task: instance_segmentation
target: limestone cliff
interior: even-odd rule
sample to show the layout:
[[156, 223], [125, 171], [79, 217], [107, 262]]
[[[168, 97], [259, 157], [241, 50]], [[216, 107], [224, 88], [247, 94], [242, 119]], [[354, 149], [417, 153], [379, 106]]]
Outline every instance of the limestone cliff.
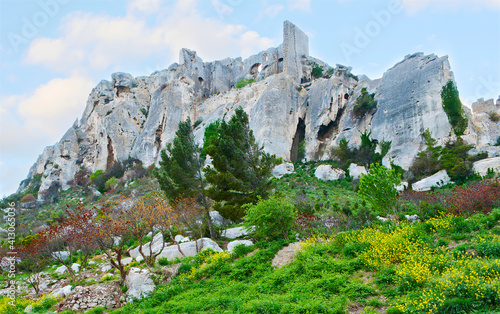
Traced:
[[[388, 157], [406, 169], [423, 145], [422, 133], [427, 128], [442, 142], [450, 135], [451, 128], [441, 105], [440, 90], [453, 77], [447, 57], [418, 54], [410, 55], [390, 69], [379, 79], [371, 80], [365, 76], [356, 77], [350, 73], [350, 68], [340, 65], [330, 69], [325, 63], [308, 55], [308, 37], [288, 20], [284, 24], [283, 45], [263, 51], [244, 60], [240, 58], [205, 62], [193, 51], [181, 49], [179, 63], [145, 77], [134, 77], [125, 73], [113, 73], [110, 81], [102, 80], [92, 91], [81, 119], [74, 124], [57, 144], [47, 147], [30, 170], [28, 177], [43, 173], [41, 191], [47, 190], [53, 182], [58, 182], [63, 189], [67, 189], [76, 172], [83, 167], [91, 171], [108, 168], [114, 161], [123, 161], [131, 157], [141, 160], [145, 167], [157, 163], [161, 149], [174, 138], [178, 122], [190, 117], [191, 121], [201, 121], [195, 132], [196, 140], [201, 143], [205, 127], [225, 115], [229, 117], [239, 105], [249, 114], [251, 127], [257, 140], [267, 151], [287, 160], [296, 160], [299, 143], [305, 141], [306, 159], [315, 160], [330, 158], [331, 147], [335, 146], [341, 138], [347, 137], [353, 145], [359, 142], [359, 135], [366, 130], [371, 130], [373, 139], [393, 141]], [[479, 144], [491, 143], [495, 134], [500, 133], [498, 122], [485, 123], [481, 114], [475, 114], [468, 130], [468, 139]], [[363, 87], [374, 94], [378, 103], [376, 111], [361, 118], [353, 116], [352, 110]], [[321, 65], [329, 74], [321, 78], [312, 77], [312, 65]], [[243, 78], [254, 78], [256, 82], [239, 89], [235, 88], [236, 83]], [[488, 110], [498, 110], [498, 105], [487, 104]]]

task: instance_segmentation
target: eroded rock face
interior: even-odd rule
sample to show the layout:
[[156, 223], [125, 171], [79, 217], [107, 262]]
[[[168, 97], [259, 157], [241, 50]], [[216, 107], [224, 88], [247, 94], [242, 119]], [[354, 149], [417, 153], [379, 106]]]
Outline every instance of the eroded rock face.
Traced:
[[449, 80], [453, 80], [453, 74], [446, 56], [440, 58], [433, 54], [426, 56], [420, 53], [407, 56], [402, 61], [384, 73], [380, 87], [377, 91], [375, 98], [378, 102], [377, 109], [371, 122], [372, 137], [379, 140], [391, 141], [392, 145], [387, 157], [392, 158], [395, 163], [407, 169], [419, 151], [423, 149], [421, 135], [428, 128], [441, 145], [452, 131], [446, 114], [442, 108], [441, 89]]
[[[205, 63], [193, 50], [181, 49], [178, 63], [174, 63], [167, 69], [155, 72], [149, 76], [134, 77], [126, 73], [113, 73], [110, 81], [102, 80], [91, 92], [81, 119], [68, 130], [59, 143], [46, 148], [30, 170], [28, 178], [43, 173], [39, 197], [43, 201], [45, 192], [51, 187], [65, 189], [72, 185], [75, 174], [83, 167], [92, 172], [110, 167], [116, 161], [123, 161], [131, 157], [139, 159], [145, 168], [158, 163], [160, 152], [175, 136], [179, 122], [189, 118], [192, 122], [201, 121], [195, 130], [195, 140], [201, 145], [205, 129], [209, 124], [223, 117], [229, 119], [240, 106], [248, 113], [250, 124], [257, 141], [268, 152], [289, 161], [298, 161], [299, 146], [305, 142], [305, 160], [322, 160], [331, 158], [331, 150], [345, 136], [351, 145], [359, 144], [360, 133], [371, 130], [373, 139], [393, 142], [385, 163], [390, 159], [407, 169], [418, 152], [424, 148], [422, 134], [427, 127], [442, 144], [452, 131], [441, 105], [440, 89], [453, 77], [447, 57], [418, 54], [410, 55], [390, 69], [380, 79], [372, 80], [362, 75], [355, 77], [350, 72], [350, 68], [340, 65], [332, 68], [328, 77], [313, 79], [311, 62], [329, 67], [324, 62], [309, 56], [307, 36], [293, 24], [285, 21], [283, 45], [257, 53], [244, 60], [238, 57]], [[474, 107], [465, 139], [470, 143], [490, 143], [500, 130], [496, 122], [484, 122], [484, 114], [500, 106], [489, 102], [485, 105], [478, 104]], [[376, 110], [361, 117], [354, 116], [352, 111], [363, 87], [375, 95], [378, 105]], [[236, 83], [243, 78], [254, 78], [256, 82], [239, 89], [235, 88]], [[27, 186], [23, 182], [19, 191]]]

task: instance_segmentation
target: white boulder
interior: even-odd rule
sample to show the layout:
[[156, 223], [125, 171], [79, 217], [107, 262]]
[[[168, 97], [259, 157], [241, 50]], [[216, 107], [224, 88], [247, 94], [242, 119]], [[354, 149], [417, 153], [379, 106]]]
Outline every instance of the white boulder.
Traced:
[[367, 171], [365, 167], [357, 165], [358, 164], [351, 163], [349, 167], [349, 174], [352, 179], [358, 179], [360, 178], [362, 174], [367, 174]]
[[132, 257], [128, 257], [128, 258], [121, 259], [121, 261], [122, 265], [126, 265], [130, 264], [133, 260], [133, 258]]
[[[200, 251], [209, 248], [219, 252], [222, 251], [218, 244], [209, 238], [203, 238], [196, 241], [192, 241], [179, 244], [180, 247], [185, 256], [193, 256], [197, 254], [197, 246]], [[182, 257], [182, 255], [179, 251], [177, 245], [170, 245], [163, 250], [156, 258], [165, 257], [170, 260], [176, 257]]]
[[[158, 232], [153, 238], [152, 242], [148, 242], [144, 244], [143, 243], [142, 249], [143, 253], [147, 256], [149, 256], [150, 252], [150, 245], [152, 245], [152, 249], [153, 253], [156, 253], [160, 251], [163, 246], [163, 236], [161, 232]], [[139, 251], [139, 247], [137, 247], [129, 251], [129, 255], [132, 257], [137, 259], [141, 255]], [[167, 245], [165, 242], [165, 246]]]
[[71, 254], [67, 251], [56, 251], [58, 252], [53, 252], [52, 255], [53, 258], [56, 259], [66, 260], [70, 255]]
[[228, 243], [227, 247], [227, 251], [232, 252], [236, 246], [241, 245], [249, 246], [253, 245], [253, 242], [250, 240], [236, 240]]
[[442, 170], [431, 176], [425, 178], [413, 184], [412, 187], [414, 191], [426, 191], [431, 190], [432, 187], [438, 187], [443, 186], [450, 183], [453, 183], [447, 173], [446, 170]]
[[493, 158], [488, 158], [484, 159], [474, 162], [473, 166], [474, 172], [478, 173], [479, 175], [484, 176], [488, 173], [488, 169], [492, 169], [495, 173], [500, 173], [500, 157], [491, 157]]
[[315, 177], [322, 180], [326, 181], [330, 181], [344, 179], [345, 177], [345, 173], [344, 171], [340, 169], [334, 168], [330, 165], [319, 165], [315, 171]]
[[276, 178], [280, 178], [285, 175], [294, 173], [294, 165], [291, 163], [283, 163], [274, 167], [272, 171], [272, 176]]
[[59, 274], [57, 275], [61, 275], [63, 274], [67, 271], [67, 267], [64, 265], [62, 266], [61, 266], [57, 268], [56, 267], [55, 273]]
[[209, 212], [212, 222], [214, 226], [221, 226], [225, 224], [230, 224], [232, 223], [230, 220], [226, 219], [220, 215], [218, 211], [213, 211]]
[[67, 296], [72, 293], [71, 292], [73, 288], [71, 285], [67, 285], [67, 286], [54, 290], [51, 294], [55, 297], [63, 297]]
[[222, 235], [230, 239], [233, 239], [238, 238], [243, 236], [248, 235], [249, 232], [247, 231], [245, 227], [236, 227], [232, 228], [226, 229]]
[[126, 277], [125, 284], [128, 288], [127, 293], [129, 296], [134, 297], [139, 299], [146, 296], [154, 290], [155, 286], [154, 281], [150, 278], [150, 274], [149, 270], [132, 267]]
[[79, 272], [81, 265], [77, 263], [73, 263], [71, 267], [72, 269], [75, 273]]
[[101, 267], [101, 272], [105, 273], [106, 272], [107, 272], [112, 269], [112, 266], [109, 264], [105, 265]]

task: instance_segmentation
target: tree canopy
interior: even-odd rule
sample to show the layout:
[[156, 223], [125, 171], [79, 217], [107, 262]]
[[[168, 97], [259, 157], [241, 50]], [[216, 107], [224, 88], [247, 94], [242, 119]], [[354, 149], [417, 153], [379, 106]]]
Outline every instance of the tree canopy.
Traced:
[[206, 194], [215, 201], [214, 209], [218, 211], [224, 217], [236, 221], [241, 219], [245, 213], [241, 205], [257, 202], [259, 196], [266, 199], [271, 183], [270, 176], [276, 161], [275, 156], [264, 152], [262, 147], [258, 146], [250, 129], [248, 116], [240, 106], [228, 122], [223, 119], [208, 126], [205, 133], [204, 152], [212, 158], [212, 167], [204, 167], [207, 181], [210, 185]]

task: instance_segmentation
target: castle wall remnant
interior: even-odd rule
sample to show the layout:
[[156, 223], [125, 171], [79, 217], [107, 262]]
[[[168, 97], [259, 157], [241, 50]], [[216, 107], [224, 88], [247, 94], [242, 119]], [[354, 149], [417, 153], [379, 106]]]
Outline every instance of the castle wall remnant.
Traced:
[[309, 42], [308, 37], [305, 33], [292, 23], [285, 20], [283, 28], [283, 41], [284, 63], [284, 70], [286, 73], [300, 81], [303, 76], [303, 63], [309, 55]]

